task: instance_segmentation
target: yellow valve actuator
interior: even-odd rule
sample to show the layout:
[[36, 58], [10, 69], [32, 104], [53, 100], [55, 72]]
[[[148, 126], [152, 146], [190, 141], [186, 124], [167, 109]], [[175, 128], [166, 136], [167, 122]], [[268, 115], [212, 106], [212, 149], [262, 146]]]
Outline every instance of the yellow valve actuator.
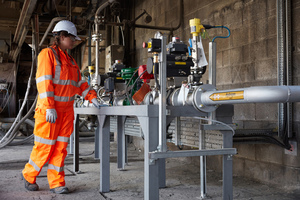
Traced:
[[196, 18], [192, 19], [191, 20], [190, 18], [189, 23], [191, 30], [191, 34], [193, 34], [193, 36], [198, 36], [201, 31], [201, 29], [205, 29], [204, 28], [202, 24], [201, 26], [200, 19]]

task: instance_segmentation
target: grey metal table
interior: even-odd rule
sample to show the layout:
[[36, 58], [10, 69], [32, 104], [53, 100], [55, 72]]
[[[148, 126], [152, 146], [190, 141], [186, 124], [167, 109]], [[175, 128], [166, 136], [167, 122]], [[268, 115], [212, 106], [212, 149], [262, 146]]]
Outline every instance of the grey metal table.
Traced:
[[[223, 199], [232, 199], [232, 162], [231, 155], [236, 154], [236, 149], [232, 149], [232, 134], [222, 134], [225, 137], [224, 144], [225, 149], [217, 150], [203, 150], [171, 152], [157, 152], [158, 142], [158, 132], [159, 116], [158, 118], [159, 109], [158, 105], [141, 105], [137, 106], [126, 106], [104, 107], [99, 110], [95, 108], [75, 108], [74, 141], [74, 170], [75, 172], [79, 171], [79, 122], [78, 118], [79, 114], [97, 115], [98, 121], [98, 126], [95, 137], [95, 156], [100, 159], [100, 192], [110, 192], [110, 116], [117, 116], [118, 151], [118, 168], [124, 168], [125, 160], [125, 143], [124, 124], [126, 116], [136, 116], [144, 133], [144, 199], [149, 200], [159, 199], [159, 188], [165, 187], [166, 180], [165, 177], [165, 158], [172, 157], [202, 156], [209, 155], [223, 155]], [[175, 117], [184, 116], [192, 117], [199, 116], [207, 116], [207, 113], [200, 112], [196, 110], [191, 106], [171, 106], [167, 108], [168, 113], [167, 120], [167, 124], [170, 124]]]

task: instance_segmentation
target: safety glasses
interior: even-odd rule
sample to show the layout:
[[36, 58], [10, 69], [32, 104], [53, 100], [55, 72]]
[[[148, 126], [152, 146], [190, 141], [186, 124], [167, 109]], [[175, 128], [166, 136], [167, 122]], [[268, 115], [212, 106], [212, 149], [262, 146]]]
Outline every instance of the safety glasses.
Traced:
[[75, 42], [76, 38], [75, 40], [75, 36], [69, 34], [68, 36], [71, 40], [71, 41]]

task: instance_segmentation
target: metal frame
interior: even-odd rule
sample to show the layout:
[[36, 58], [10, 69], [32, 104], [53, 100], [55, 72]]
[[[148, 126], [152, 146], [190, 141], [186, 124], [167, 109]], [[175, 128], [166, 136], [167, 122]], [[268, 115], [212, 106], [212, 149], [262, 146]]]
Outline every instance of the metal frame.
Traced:
[[[137, 116], [144, 134], [144, 199], [159, 199], [159, 188], [163, 188], [166, 184], [165, 167], [165, 158], [174, 157], [217, 155], [223, 155], [223, 199], [232, 199], [233, 194], [232, 189], [232, 155], [236, 154], [236, 149], [232, 148], [232, 133], [225, 128], [219, 126], [214, 129], [223, 128], [223, 143], [224, 149], [212, 150], [183, 151], [175, 152], [162, 152], [158, 151], [159, 137], [159, 114], [159, 105], [141, 105], [139, 106], [103, 107], [99, 110], [95, 108], [75, 108], [74, 143], [74, 170], [75, 172], [79, 171], [79, 144], [78, 115], [82, 114], [97, 115], [99, 124], [97, 131], [96, 129], [95, 151], [95, 155], [99, 155], [100, 161], [100, 192], [110, 192], [110, 163], [109, 159], [110, 155], [110, 116], [117, 116], [118, 126], [117, 130], [118, 138], [118, 168], [124, 169], [125, 157], [125, 143], [124, 124], [126, 116]], [[167, 113], [169, 114], [167, 117], [166, 124], [169, 124], [176, 117], [182, 116], [191, 117], [207, 116], [207, 113], [197, 111], [191, 106], [167, 106]], [[212, 129], [204, 127], [204, 129]]]

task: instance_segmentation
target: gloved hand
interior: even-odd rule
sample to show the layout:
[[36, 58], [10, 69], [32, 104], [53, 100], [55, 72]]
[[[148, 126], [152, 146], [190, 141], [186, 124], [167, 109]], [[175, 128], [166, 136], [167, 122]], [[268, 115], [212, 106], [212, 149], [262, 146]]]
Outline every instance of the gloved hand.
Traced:
[[55, 122], [57, 118], [57, 113], [55, 109], [47, 109], [46, 112], [46, 121], [50, 123], [55, 123]]
[[101, 108], [101, 104], [98, 102], [97, 98], [95, 98], [91, 100], [94, 106], [99, 109]]

